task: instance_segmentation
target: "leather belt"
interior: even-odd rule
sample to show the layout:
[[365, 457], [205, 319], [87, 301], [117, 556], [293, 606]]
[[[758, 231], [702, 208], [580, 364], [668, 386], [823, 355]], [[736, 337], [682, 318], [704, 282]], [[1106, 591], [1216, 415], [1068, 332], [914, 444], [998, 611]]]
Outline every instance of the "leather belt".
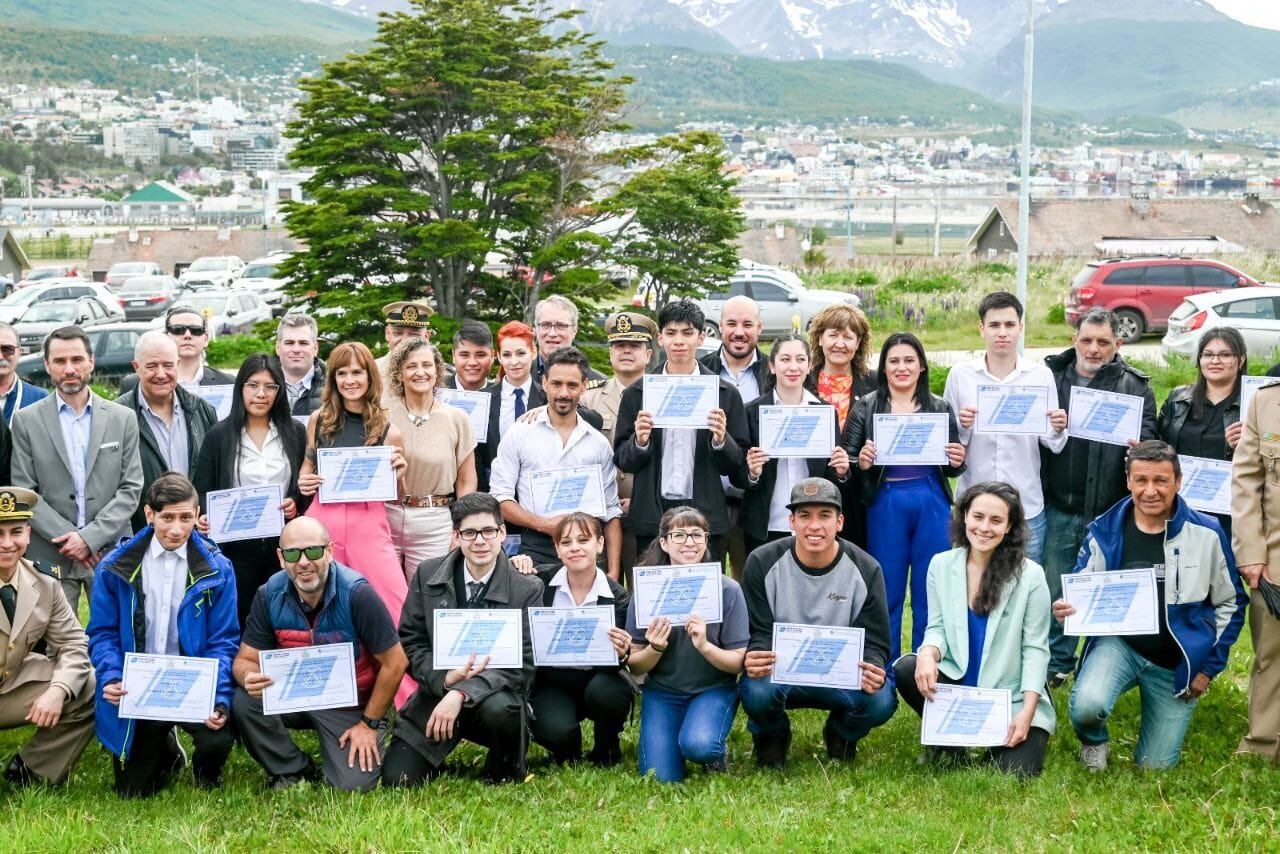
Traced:
[[404, 496], [397, 503], [407, 507], [423, 508], [434, 507], [443, 507], [451, 505], [455, 499], [454, 494], [442, 495]]

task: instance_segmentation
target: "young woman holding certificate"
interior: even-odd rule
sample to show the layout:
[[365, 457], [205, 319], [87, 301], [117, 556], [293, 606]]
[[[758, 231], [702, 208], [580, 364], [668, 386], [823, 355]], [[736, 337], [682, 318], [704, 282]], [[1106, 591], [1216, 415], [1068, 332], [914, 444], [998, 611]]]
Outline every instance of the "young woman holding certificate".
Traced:
[[[956, 547], [935, 557], [928, 570], [927, 591], [929, 622], [917, 653], [905, 655], [894, 664], [898, 693], [921, 716], [938, 683], [1010, 691], [1011, 721], [1005, 746], [989, 749], [988, 756], [1000, 770], [1022, 776], [1037, 776], [1042, 770], [1046, 745], [1055, 728], [1055, 715], [1046, 690], [1049, 655], [1050, 596], [1042, 567], [1024, 556], [1028, 531], [1017, 491], [1005, 483], [987, 482], [974, 485], [961, 496], [952, 518], [951, 537]], [[932, 748], [934, 759], [961, 748]]]
[[[245, 487], [280, 485], [285, 499], [280, 508], [286, 522], [306, 510], [311, 498], [300, 491], [298, 482], [306, 447], [306, 430], [290, 415], [285, 383], [278, 361], [263, 354], [253, 354], [242, 363], [234, 382], [230, 415], [209, 428], [191, 476], [199, 494], [201, 506], [208, 513], [207, 495], [212, 491]], [[278, 536], [223, 542], [218, 547], [231, 562], [235, 570], [240, 626], [244, 625], [257, 589], [281, 567], [276, 552]], [[206, 514], [200, 520], [201, 532], [208, 532], [208, 519]]]
[[[964, 472], [965, 448], [959, 441], [958, 423], [948, 404], [930, 392], [927, 360], [922, 343], [911, 333], [895, 333], [887, 338], [881, 349], [876, 391], [863, 397], [851, 409], [841, 442], [847, 453], [858, 460], [860, 496], [867, 507], [868, 551], [880, 563], [885, 579], [890, 621], [891, 661], [900, 655], [902, 614], [909, 577], [913, 610], [912, 649], [920, 645], [928, 619], [926, 603], [926, 571], [932, 558], [948, 548], [947, 532], [952, 498], [948, 479]], [[920, 423], [910, 435], [901, 418], [880, 418], [876, 416], [909, 416], [918, 414], [944, 416], [946, 433]], [[881, 438], [886, 447], [877, 449], [877, 420], [894, 432], [893, 444]], [[880, 455], [894, 453], [898, 464], [884, 465]]]
[[741, 519], [748, 554], [766, 542], [793, 535], [787, 505], [793, 483], [808, 477], [828, 477], [839, 484], [848, 477], [850, 462], [847, 452], [836, 444], [828, 458], [773, 458], [762, 448], [760, 413], [763, 406], [814, 406], [838, 424], [834, 410], [805, 388], [810, 366], [809, 345], [800, 334], [788, 334], [775, 341], [768, 358], [771, 379], [761, 397], [747, 405], [746, 413], [751, 443], [746, 460], [748, 478], [742, 506]]
[[[684, 780], [686, 759], [713, 771], [727, 768], [727, 740], [738, 707], [737, 680], [742, 670], [749, 633], [746, 602], [740, 585], [728, 576], [721, 576], [721, 623], [711, 625], [694, 615], [683, 627], [672, 626], [667, 618], [655, 618], [646, 629], [638, 628], [634, 597], [627, 611], [627, 626], [635, 645], [628, 664], [634, 674], [647, 674], [642, 692], [638, 762], [641, 775], [653, 772], [659, 781], [678, 782]], [[709, 524], [701, 512], [688, 506], [669, 509], [660, 519], [658, 535], [637, 562], [637, 566], [686, 565], [709, 562]]]

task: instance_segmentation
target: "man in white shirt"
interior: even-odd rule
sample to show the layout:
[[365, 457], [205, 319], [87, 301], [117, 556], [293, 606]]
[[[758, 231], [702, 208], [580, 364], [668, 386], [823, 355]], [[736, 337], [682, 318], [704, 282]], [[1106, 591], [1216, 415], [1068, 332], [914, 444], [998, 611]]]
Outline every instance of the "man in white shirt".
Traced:
[[[523, 527], [521, 551], [538, 563], [552, 563], [558, 559], [551, 536], [563, 515], [576, 510], [593, 511], [592, 502], [601, 501], [608, 575], [615, 580], [620, 578], [621, 512], [617, 491], [617, 476], [610, 441], [578, 415], [578, 404], [588, 380], [588, 362], [580, 350], [570, 347], [559, 349], [546, 360], [542, 382], [548, 405], [531, 423], [515, 423], [503, 437], [490, 475], [490, 493], [500, 502], [505, 522]], [[532, 484], [533, 475], [543, 471], [598, 466], [601, 490], [595, 497], [588, 488], [577, 503], [540, 514]]]
[[[1017, 297], [1007, 292], [994, 292], [985, 296], [979, 306], [979, 331], [986, 344], [984, 357], [955, 365], [948, 374], [944, 397], [958, 417], [960, 442], [966, 446], [968, 466], [957, 482], [958, 493], [979, 482], [994, 481], [1007, 483], [1018, 489], [1029, 531], [1026, 554], [1033, 562], [1042, 563], [1046, 524], [1040, 470], [1041, 447], [1059, 454], [1067, 442], [1067, 412], [1060, 407], [1052, 374], [1044, 364], [1030, 361], [1017, 354], [1017, 345], [1023, 330], [1023, 307]], [[1049, 430], [1042, 435], [983, 432], [976, 431], [979, 386], [1042, 387], [1047, 395]]]
[[278, 325], [276, 339], [276, 354], [286, 381], [286, 388], [291, 414], [298, 416], [308, 416], [320, 406], [325, 381], [325, 364], [319, 359], [318, 328], [315, 320], [308, 315], [298, 312], [291, 312], [283, 317]]

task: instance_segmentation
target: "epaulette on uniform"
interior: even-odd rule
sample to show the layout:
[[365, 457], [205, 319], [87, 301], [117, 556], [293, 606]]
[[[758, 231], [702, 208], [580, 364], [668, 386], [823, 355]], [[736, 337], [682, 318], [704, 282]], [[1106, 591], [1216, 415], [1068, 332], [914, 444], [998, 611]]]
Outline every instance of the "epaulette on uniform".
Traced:
[[607, 381], [607, 379], [588, 379], [586, 383], [585, 390], [591, 390], [603, 386]]
[[41, 562], [37, 561], [32, 561], [33, 566], [37, 572], [61, 581], [61, 568], [56, 565], [47, 566]]

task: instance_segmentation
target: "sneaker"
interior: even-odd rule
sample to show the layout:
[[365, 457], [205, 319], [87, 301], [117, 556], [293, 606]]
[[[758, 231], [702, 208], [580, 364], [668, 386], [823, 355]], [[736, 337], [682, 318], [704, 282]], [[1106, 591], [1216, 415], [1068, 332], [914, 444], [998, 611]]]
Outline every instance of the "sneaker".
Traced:
[[774, 736], [768, 735], [752, 734], [755, 758], [758, 767], [781, 770], [786, 768], [787, 757], [792, 737], [791, 731], [788, 727], [781, 735]]
[[1092, 772], [1101, 772], [1107, 769], [1109, 753], [1109, 741], [1094, 745], [1082, 744], [1080, 750], [1080, 760], [1085, 767]]
[[20, 787], [27, 787], [47, 782], [45, 780], [29, 768], [19, 755], [15, 755], [3, 773], [4, 779], [8, 782]]
[[852, 763], [856, 759], [857, 749], [857, 742], [848, 740], [836, 733], [829, 723], [824, 726], [823, 736], [827, 754], [830, 759]]
[[1056, 672], [1051, 674], [1048, 685], [1050, 689], [1056, 689], [1061, 687], [1066, 684], [1066, 683], [1070, 677], [1070, 672]]

